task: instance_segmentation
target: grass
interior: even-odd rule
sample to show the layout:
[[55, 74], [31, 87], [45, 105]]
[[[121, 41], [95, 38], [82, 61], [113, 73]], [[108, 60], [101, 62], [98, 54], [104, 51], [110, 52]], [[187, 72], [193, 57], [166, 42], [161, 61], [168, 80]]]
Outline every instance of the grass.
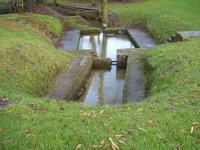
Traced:
[[[47, 17], [43, 16], [39, 18], [40, 15], [34, 15], [30, 14], [21, 16], [19, 15], [2, 15], [0, 19], [0, 26], [1, 38], [0, 42], [1, 46], [0, 50], [1, 66], [1, 89], [9, 91], [10, 90], [14, 90], [27, 93], [33, 95], [42, 96], [46, 94], [51, 86], [56, 75], [66, 69], [67, 65], [70, 61], [72, 57], [70, 54], [59, 51], [55, 49], [54, 45], [50, 39], [43, 33], [38, 31], [37, 29], [23, 23], [15, 22], [14, 20], [23, 18], [25, 21], [23, 22], [34, 22], [33, 26], [39, 26], [44, 29], [42, 30], [55, 35], [60, 36], [61, 34], [62, 24], [57, 20], [51, 17]], [[54, 26], [55, 30], [49, 29], [52, 26]], [[31, 18], [35, 18], [32, 21]], [[41, 25], [43, 21], [44, 25]], [[37, 22], [35, 21], [37, 18]]]
[[[0, 82], [0, 95], [6, 99], [16, 100], [17, 103], [0, 109], [0, 149], [75, 149], [79, 145], [81, 149], [111, 149], [112, 144], [109, 139], [110, 138], [122, 149], [144, 149], [155, 150], [182, 149], [195, 150], [199, 149], [200, 140], [199, 137], [199, 125], [200, 121], [199, 117], [200, 105], [199, 88], [200, 84], [199, 77], [200, 72], [199, 68], [200, 42], [200, 38], [195, 38], [181, 42], [162, 45], [140, 54], [144, 64], [142, 68], [145, 74], [148, 98], [139, 103], [125, 104], [117, 106], [99, 106], [95, 107], [80, 104], [75, 102], [55, 101], [44, 98], [39, 98], [35, 96], [40, 90], [44, 95], [45, 89], [40, 87], [40, 84], [52, 84], [45, 75], [52, 76], [51, 66], [56, 66], [62, 68], [62, 64], [68, 64], [72, 56], [66, 53], [60, 52], [53, 47], [51, 40], [34, 28], [15, 22], [1, 19], [0, 33], [3, 33], [0, 42], [1, 47], [0, 64], [1, 69]], [[164, 26], [158, 26], [158, 22], [164, 22], [163, 18], [158, 18], [166, 13], [158, 7], [163, 5], [164, 1], [151, 0], [145, 3], [125, 5], [127, 7], [135, 8], [139, 14], [146, 10], [142, 9], [146, 4], [150, 4], [148, 10], [153, 7], [156, 21], [155, 25], [156, 31]], [[166, 6], [171, 5], [172, 12], [168, 14], [165, 31], [170, 31], [174, 20], [174, 10], [180, 11], [180, 1], [169, 1]], [[197, 15], [195, 7], [188, 12], [186, 8], [184, 14], [193, 18], [193, 20], [185, 21], [184, 24], [180, 24], [180, 29], [186, 27], [185, 24], [189, 24], [185, 30], [198, 27], [198, 19], [194, 19]], [[121, 15], [124, 5], [112, 6], [112, 10]], [[146, 22], [154, 16], [148, 15], [140, 22], [148, 27]], [[155, 37], [159, 35], [168, 36], [168, 32], [152, 32]], [[182, 6], [197, 3], [197, 1], [187, 1], [183, 0]], [[128, 9], [124, 12], [124, 16], [132, 15], [131, 13]], [[9, 22], [9, 25], [5, 26], [1, 22]], [[34, 62], [38, 67], [33, 66], [30, 62]], [[170, 12], [170, 8], [163, 8]], [[124, 23], [128, 22], [125, 18]]]
[[142, 3], [132, 4], [120, 4], [121, 6], [120, 8], [117, 4], [113, 4], [109, 5], [109, 8], [118, 15], [119, 18], [118, 25], [127, 25], [125, 26], [142, 25], [147, 27], [147, 28], [150, 32], [158, 41], [163, 42], [165, 41], [172, 35], [177, 31], [194, 30], [200, 30], [200, 19], [196, 19], [200, 17], [200, 10], [198, 6], [200, 5], [200, 1], [198, 0], [191, 1], [185, 0], [175, 0], [177, 1], [171, 0], [150, 0]]
[[78, 23], [79, 20], [82, 20], [82, 18], [78, 16], [67, 16], [65, 20], [65, 23], [67, 27], [71, 29], [75, 29], [88, 28], [88, 26], [87, 25], [83, 25]]

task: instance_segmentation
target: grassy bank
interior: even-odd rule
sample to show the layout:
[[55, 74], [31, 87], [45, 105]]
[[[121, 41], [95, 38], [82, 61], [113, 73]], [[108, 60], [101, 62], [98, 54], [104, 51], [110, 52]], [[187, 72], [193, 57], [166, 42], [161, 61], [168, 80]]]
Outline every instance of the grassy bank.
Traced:
[[[55, 49], [51, 41], [36, 29], [23, 24], [13, 23], [8, 25], [4, 23], [0, 22], [0, 33], [4, 33], [0, 40], [1, 50], [0, 60], [1, 74], [0, 78], [1, 84], [0, 95], [5, 98], [16, 100], [17, 103], [8, 107], [0, 109], [0, 149], [78, 149], [104, 149], [110, 149], [117, 146], [123, 149], [148, 149], [152, 150], [187, 149], [199, 149], [200, 140], [199, 137], [199, 125], [200, 121], [199, 116], [200, 107], [199, 86], [200, 62], [199, 58], [200, 52], [200, 39], [196, 38], [181, 42], [170, 44], [161, 45], [142, 54], [141, 57], [144, 62], [143, 69], [146, 75], [146, 82], [149, 97], [142, 102], [117, 106], [101, 106], [95, 107], [79, 104], [75, 102], [66, 103], [65, 101], [56, 102], [45, 98], [36, 98], [35, 95], [40, 94], [44, 94], [46, 90], [42, 89], [41, 83], [45, 84], [45, 87], [49, 87], [53, 78], [55, 71], [52, 71], [52, 67], [66, 68], [62, 64], [67, 64], [71, 58], [70, 54], [63, 53]], [[168, 17], [169, 21], [166, 24], [166, 31], [171, 29], [170, 21], [170, 16], [174, 16], [173, 12], [176, 8], [177, 0], [174, 4]], [[145, 3], [130, 5], [142, 13]], [[124, 5], [120, 4], [119, 7], [113, 6], [112, 10], [122, 10]], [[164, 11], [159, 10], [155, 16], [155, 19]], [[195, 19], [196, 13], [189, 12], [184, 15], [190, 14]], [[163, 3], [162, 1], [151, 6], [157, 7]], [[159, 33], [159, 35], [168, 36], [168, 32]], [[123, 13], [127, 16], [131, 14], [128, 10]], [[164, 27], [156, 24], [157, 30]], [[194, 20], [193, 25], [194, 29], [197, 25]], [[151, 0], [147, 3], [159, 2]], [[182, 5], [189, 4], [185, 0]], [[152, 32], [156, 37], [158, 32]], [[143, 21], [148, 20], [148, 15]], [[4, 19], [3, 22], [9, 22]]]
[[1, 37], [0, 43], [1, 47], [0, 51], [1, 67], [1, 90], [8, 92], [13, 92], [13, 90], [17, 92], [22, 92], [33, 95], [38, 96], [42, 96], [46, 94], [51, 86], [54, 79], [56, 75], [62, 72], [66, 69], [68, 64], [72, 58], [71, 54], [61, 52], [55, 48], [53, 42], [44, 33], [55, 36], [61, 36], [62, 28], [62, 24], [57, 20], [51, 17], [44, 16], [40, 15], [28, 14], [26, 15], [1, 15], [0, 20], [0, 29]]
[[199, 10], [200, 1], [198, 0], [192, 0], [194, 1], [186, 0], [175, 0], [177, 1], [171, 0], [148, 0], [148, 1], [140, 3], [134, 4], [119, 4], [122, 6], [118, 6], [120, 5], [116, 4], [109, 5], [109, 8], [118, 15], [119, 19], [119, 20], [116, 25], [124, 25], [129, 26], [138, 25], [142, 25], [146, 27], [158, 41], [163, 42], [165, 41], [172, 35], [177, 31], [194, 30], [200, 30], [200, 17], [200, 8]]

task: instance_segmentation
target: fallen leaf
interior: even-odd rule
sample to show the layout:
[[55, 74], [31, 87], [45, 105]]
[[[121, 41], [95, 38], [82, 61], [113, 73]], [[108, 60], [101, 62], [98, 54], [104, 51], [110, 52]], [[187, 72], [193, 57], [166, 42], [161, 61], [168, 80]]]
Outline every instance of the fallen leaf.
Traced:
[[114, 118], [110, 117], [106, 117], [105, 120], [112, 120]]
[[141, 108], [136, 111], [140, 111], [144, 109], [142, 108]]
[[101, 145], [104, 145], [105, 143], [104, 139], [103, 141], [100, 142]]
[[37, 137], [39, 136], [32, 133], [32, 132], [27, 129], [24, 129], [25, 132], [28, 133], [27, 137], [30, 135], [36, 137]]
[[34, 148], [27, 148], [29, 149], [25, 149], [28, 150], [34, 150]]
[[153, 120], [148, 120], [147, 119], [148, 123], [153, 123]]
[[120, 140], [116, 140], [120, 143], [124, 144], [126, 143]]
[[138, 127], [138, 129], [144, 131], [145, 129]]
[[109, 138], [110, 143], [111, 141], [112, 147], [113, 149], [116, 150], [120, 150], [120, 148], [113, 142], [112, 138]]
[[129, 107], [128, 106], [127, 110], [131, 110], [133, 108]]
[[197, 122], [191, 122], [191, 124], [196, 125], [200, 123]]
[[127, 118], [128, 120], [135, 119], [133, 117], [129, 118]]
[[5, 112], [11, 112], [15, 110], [12, 109]]
[[128, 131], [127, 133], [130, 135], [134, 134], [133, 133], [133, 131]]
[[90, 120], [84, 120], [85, 122], [90, 123], [92, 121]]
[[189, 128], [191, 129], [190, 132], [191, 135], [194, 131], [194, 127]]
[[79, 116], [83, 115], [90, 116], [92, 114], [88, 113], [84, 113], [82, 114], [78, 114]]
[[91, 117], [93, 118], [97, 116], [99, 114], [95, 114]]
[[4, 129], [0, 129], [0, 132], [5, 131]]
[[151, 128], [152, 127], [156, 126], [156, 123], [151, 124]]
[[102, 145], [88, 145], [92, 148], [97, 148], [102, 147]]
[[104, 111], [105, 110], [100, 110], [102, 111], [98, 114], [102, 114]]
[[161, 101], [159, 100], [156, 100], [152, 102], [156, 103], [159, 103]]
[[116, 135], [113, 137], [123, 137], [125, 135]]
[[78, 150], [81, 146], [81, 144], [79, 144], [76, 148], [75, 150]]
[[4, 144], [7, 143], [11, 142], [11, 140], [4, 140], [3, 142]]
[[186, 103], [186, 105], [193, 106], [195, 104], [191, 103]]
[[66, 119], [74, 119], [71, 117], [66, 117]]
[[200, 144], [200, 138], [196, 140], [197, 142], [195, 143]]
[[175, 138], [173, 139], [178, 139], [178, 137], [171, 134], [171, 137]]

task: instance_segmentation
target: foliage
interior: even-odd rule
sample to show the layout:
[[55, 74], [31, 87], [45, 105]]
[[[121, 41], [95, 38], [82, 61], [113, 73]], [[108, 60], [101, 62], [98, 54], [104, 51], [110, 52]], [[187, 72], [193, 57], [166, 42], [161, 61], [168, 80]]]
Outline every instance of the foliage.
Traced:
[[200, 30], [200, 20], [196, 18], [200, 18], [200, 10], [198, 6], [200, 5], [200, 1], [198, 0], [191, 1], [185, 0], [167, 0], [169, 1], [163, 0], [152, 0], [141, 3], [125, 4], [120, 4], [120, 8], [118, 4], [110, 4], [109, 8], [118, 15], [119, 19], [118, 25], [123, 25], [131, 26], [136, 25], [142, 25], [147, 27], [148, 29], [154, 36], [158, 41], [163, 42], [165, 41], [172, 35], [177, 31], [194, 30]]
[[80, 18], [77, 16], [67, 16], [64, 22], [68, 28], [73, 29], [88, 28], [88, 27], [89, 26], [80, 24], [77, 22], [77, 18], [78, 19]]

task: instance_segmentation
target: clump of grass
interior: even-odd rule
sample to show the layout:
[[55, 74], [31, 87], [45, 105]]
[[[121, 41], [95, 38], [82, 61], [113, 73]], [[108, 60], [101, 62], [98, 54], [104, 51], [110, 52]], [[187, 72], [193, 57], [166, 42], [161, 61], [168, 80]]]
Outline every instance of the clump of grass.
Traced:
[[158, 41], [163, 42], [165, 41], [172, 35], [177, 31], [194, 30], [200, 30], [200, 20], [196, 18], [200, 18], [200, 9], [197, 7], [200, 5], [200, 1], [196, 0], [188, 2], [188, 0], [175, 0], [177, 1], [169, 0], [168, 1], [162, 0], [150, 0], [152, 1], [141, 2], [143, 3], [125, 4], [120, 4], [121, 6], [114, 4], [109, 5], [109, 8], [118, 15], [119, 19], [117, 23], [119, 23], [116, 25], [124, 25], [129, 26], [138, 25], [142, 25], [146, 27]]
[[79, 24], [76, 19], [77, 19], [77, 16], [67, 16], [64, 22], [68, 28], [73, 29], [79, 29], [84, 28], [88, 28], [88, 26], [86, 25]]

